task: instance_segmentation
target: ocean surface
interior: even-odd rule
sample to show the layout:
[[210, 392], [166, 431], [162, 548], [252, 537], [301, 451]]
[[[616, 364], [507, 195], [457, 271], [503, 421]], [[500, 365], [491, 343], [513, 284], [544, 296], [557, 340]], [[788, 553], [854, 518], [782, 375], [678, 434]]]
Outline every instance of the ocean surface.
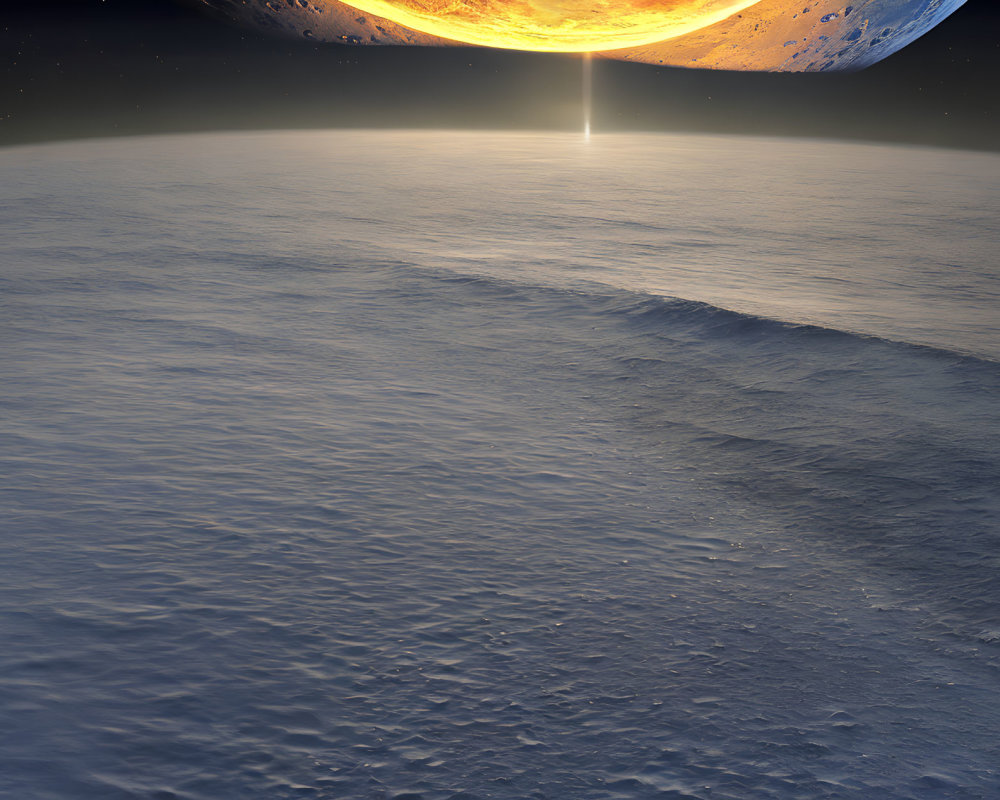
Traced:
[[360, 800], [922, 799], [1000, 798], [1000, 155], [954, 151], [738, 137], [476, 133], [357, 131], [225, 134], [101, 141], [0, 149], [0, 797], [33, 800], [356, 798]]

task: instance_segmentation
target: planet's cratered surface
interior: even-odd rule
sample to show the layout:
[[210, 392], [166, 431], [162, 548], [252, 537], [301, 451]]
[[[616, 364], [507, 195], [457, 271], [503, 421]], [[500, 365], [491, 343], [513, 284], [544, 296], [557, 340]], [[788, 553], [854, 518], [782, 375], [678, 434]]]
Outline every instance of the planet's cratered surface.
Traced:
[[605, 50], [609, 48], [649, 44], [696, 30], [725, 19], [754, 4], [759, 0], [470, 0], [351, 0], [350, 5], [364, 12], [388, 19], [416, 30], [468, 44], [529, 50], [573, 52]]
[[965, 0], [736, 0], [357, 0], [350, 5], [336, 0], [200, 0], [204, 5], [254, 26], [318, 40], [356, 44], [480, 45], [527, 50], [599, 52], [606, 57], [664, 65], [737, 70], [788, 71], [826, 71], [862, 68], [879, 61], [918, 38], [964, 4]]

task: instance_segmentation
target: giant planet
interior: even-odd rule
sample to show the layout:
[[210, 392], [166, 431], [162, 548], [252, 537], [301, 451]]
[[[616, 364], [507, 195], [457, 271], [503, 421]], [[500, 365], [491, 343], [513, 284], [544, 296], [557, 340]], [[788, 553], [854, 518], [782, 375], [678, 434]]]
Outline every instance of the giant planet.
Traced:
[[536, 51], [589, 52], [610, 58], [671, 66], [749, 71], [831, 71], [861, 69], [881, 60], [920, 37], [964, 4], [965, 0], [681, 0], [466, 0], [355, 0], [350, 4], [336, 0], [197, 0], [201, 5], [251, 26], [315, 40], [362, 45], [472, 45]]

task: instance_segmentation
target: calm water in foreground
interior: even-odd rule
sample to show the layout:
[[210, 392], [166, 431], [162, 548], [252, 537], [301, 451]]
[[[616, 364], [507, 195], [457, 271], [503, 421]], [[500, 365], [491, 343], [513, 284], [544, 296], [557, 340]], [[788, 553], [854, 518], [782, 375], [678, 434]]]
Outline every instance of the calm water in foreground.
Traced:
[[785, 140], [617, 135], [604, 137], [430, 132], [309, 132], [134, 139], [0, 150], [0, 636], [0, 794], [14, 798], [358, 798], [364, 800], [719, 798], [991, 798], [1000, 796], [1000, 263], [1000, 156]]

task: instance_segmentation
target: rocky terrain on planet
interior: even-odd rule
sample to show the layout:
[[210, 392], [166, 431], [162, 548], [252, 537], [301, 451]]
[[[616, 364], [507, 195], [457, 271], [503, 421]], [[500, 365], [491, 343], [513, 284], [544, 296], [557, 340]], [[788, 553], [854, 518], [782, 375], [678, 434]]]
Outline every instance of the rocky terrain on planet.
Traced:
[[[880, 61], [923, 35], [964, 4], [963, 0], [791, 0], [764, 0], [722, 21], [663, 42], [602, 52], [602, 57], [670, 66], [748, 71], [831, 71], [860, 69]], [[267, 31], [325, 42], [361, 45], [461, 46], [465, 43], [447, 40], [365, 13], [336, 0], [199, 0], [199, 4], [231, 19]]]

